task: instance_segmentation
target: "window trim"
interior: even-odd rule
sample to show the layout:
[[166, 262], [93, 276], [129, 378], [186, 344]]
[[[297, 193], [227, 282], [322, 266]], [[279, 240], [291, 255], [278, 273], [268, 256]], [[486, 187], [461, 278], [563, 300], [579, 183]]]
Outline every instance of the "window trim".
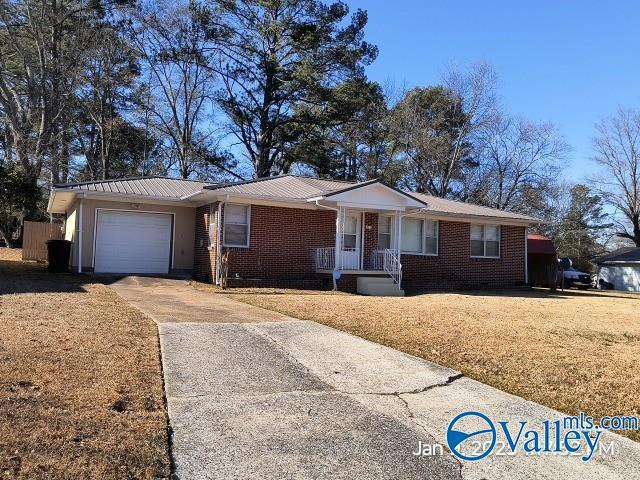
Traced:
[[384, 217], [389, 219], [389, 233], [384, 232], [381, 234], [389, 236], [389, 249], [393, 249], [395, 243], [393, 234], [394, 230], [394, 223], [395, 217], [392, 215], [378, 214], [378, 230], [377, 247], [377, 251], [384, 251], [384, 248], [380, 248], [380, 237], [381, 233], [380, 228], [380, 223], [379, 219]]
[[[430, 218], [410, 217], [406, 217], [409, 218], [416, 219], [421, 221], [422, 225], [422, 239], [421, 252], [417, 252], [407, 251], [401, 250], [401, 255], [428, 256], [435, 257], [439, 256], [439, 220]], [[434, 237], [428, 237], [431, 238], [435, 238], [436, 242], [436, 249], [435, 253], [428, 253], [425, 251], [426, 247], [426, 221], [430, 221], [434, 222], [436, 226], [435, 228], [436, 236]]]
[[[502, 225], [498, 224], [488, 223], [470, 223], [469, 238], [470, 258], [474, 258], [501, 259], [501, 229]], [[482, 240], [483, 244], [483, 255], [472, 255], [471, 252], [471, 226], [473, 225], [482, 226], [483, 236]], [[491, 226], [497, 227], [498, 231], [498, 256], [486, 255], [487, 251], [487, 244], [486, 227]]]
[[[251, 215], [251, 205], [247, 204], [235, 203], [226, 203], [224, 206], [223, 218], [222, 247], [239, 248], [249, 248], [250, 246]], [[247, 239], [246, 244], [230, 244], [226, 242], [226, 228], [227, 224], [232, 225], [242, 225], [247, 227]], [[238, 206], [247, 208], [247, 215], [246, 224], [234, 223], [227, 223], [226, 209], [228, 205], [234, 206]]]

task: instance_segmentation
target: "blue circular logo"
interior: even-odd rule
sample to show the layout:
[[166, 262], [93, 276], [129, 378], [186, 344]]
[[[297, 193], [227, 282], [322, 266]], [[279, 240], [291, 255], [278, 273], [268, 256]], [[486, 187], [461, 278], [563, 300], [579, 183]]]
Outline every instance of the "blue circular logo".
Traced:
[[461, 459], [471, 461], [476, 461], [485, 457], [491, 453], [495, 446], [496, 440], [496, 430], [492, 421], [485, 415], [481, 413], [471, 411], [459, 414], [451, 421], [447, 429], [446, 438], [449, 448], [454, 455]]

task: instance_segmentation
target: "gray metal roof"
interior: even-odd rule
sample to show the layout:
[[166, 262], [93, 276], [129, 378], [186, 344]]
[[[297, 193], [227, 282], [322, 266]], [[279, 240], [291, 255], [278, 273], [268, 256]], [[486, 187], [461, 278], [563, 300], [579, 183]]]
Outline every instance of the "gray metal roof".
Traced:
[[[226, 193], [238, 195], [260, 197], [271, 197], [284, 200], [292, 199], [301, 200], [328, 195], [343, 190], [352, 188], [359, 184], [352, 182], [326, 180], [288, 175], [275, 177], [270, 177], [253, 181], [242, 182], [206, 187], [207, 189], [222, 193]], [[539, 220], [532, 217], [501, 210], [470, 204], [412, 192], [404, 192], [420, 201], [427, 203], [426, 210], [447, 215], [462, 215], [538, 222]]]
[[411, 194], [421, 200], [425, 201], [428, 205], [427, 210], [436, 213], [468, 215], [483, 217], [490, 217], [538, 222], [539, 220], [532, 217], [511, 212], [462, 202], [445, 199], [429, 195], [417, 193]]
[[201, 191], [207, 183], [196, 181], [172, 178], [160, 177], [141, 177], [135, 178], [119, 179], [55, 185], [54, 188], [59, 189], [118, 194], [127, 195], [139, 195], [179, 199], [183, 197], [197, 193]]
[[[247, 181], [222, 184], [208, 184], [204, 182], [162, 177], [145, 177], [56, 185], [54, 189], [108, 193], [124, 195], [140, 195], [174, 199], [179, 199], [199, 193], [203, 190], [254, 198], [271, 198], [276, 201], [298, 200], [302, 201], [327, 195], [371, 183], [365, 182], [359, 183], [284, 175]], [[426, 204], [426, 210], [435, 214], [485, 217], [499, 219], [538, 222], [538, 219], [514, 213], [412, 192], [403, 192]]]
[[614, 251], [610, 253], [599, 257], [593, 261], [597, 264], [601, 264], [609, 262], [640, 262], [640, 247], [625, 247]]
[[258, 197], [273, 197], [274, 199], [293, 200], [305, 200], [323, 195], [352, 186], [353, 182], [345, 182], [293, 176], [294, 175], [282, 175], [284, 176], [269, 177], [252, 181], [234, 183], [210, 186], [205, 188], [221, 193]]

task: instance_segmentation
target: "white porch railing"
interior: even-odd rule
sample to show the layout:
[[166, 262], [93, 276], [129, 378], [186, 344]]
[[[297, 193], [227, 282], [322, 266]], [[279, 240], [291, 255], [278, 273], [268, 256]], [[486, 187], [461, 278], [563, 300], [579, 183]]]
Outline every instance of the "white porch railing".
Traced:
[[402, 273], [402, 269], [400, 259], [396, 251], [388, 249], [384, 249], [383, 266], [384, 271], [388, 273], [393, 279], [400, 289], [401, 287]]
[[[356, 248], [346, 248], [341, 251], [339, 256], [337, 266], [339, 270], [360, 270], [360, 249]], [[335, 260], [335, 247], [327, 247], [325, 248], [317, 248], [315, 254], [315, 265], [316, 269], [325, 269], [333, 270], [336, 265]]]
[[384, 268], [384, 250], [376, 250], [372, 252], [370, 265], [372, 270], [383, 270]]
[[[370, 270], [376, 270], [385, 271], [392, 278], [399, 288], [401, 288], [402, 274], [402, 267], [397, 251], [389, 249], [374, 251], [372, 255], [372, 262]], [[332, 270], [336, 267], [335, 260], [335, 247], [326, 247], [315, 249], [315, 268], [319, 270]], [[361, 270], [360, 265], [360, 249], [344, 249], [338, 259], [337, 270]]]

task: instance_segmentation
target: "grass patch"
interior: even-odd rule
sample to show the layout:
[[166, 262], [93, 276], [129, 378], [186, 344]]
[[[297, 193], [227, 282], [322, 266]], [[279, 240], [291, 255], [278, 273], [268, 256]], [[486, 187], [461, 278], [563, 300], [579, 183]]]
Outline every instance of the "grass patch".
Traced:
[[[470, 377], [498, 388], [570, 414], [584, 411], [596, 417], [607, 415], [640, 415], [640, 300], [640, 295], [615, 292], [567, 291], [554, 294], [539, 290], [498, 292], [438, 293], [402, 298], [318, 295], [265, 295], [255, 294], [233, 295], [236, 300], [327, 325], [458, 370]], [[639, 442], [640, 432], [620, 432]]]
[[15, 251], [0, 248], [0, 478], [31, 479], [85, 478], [108, 479], [169, 478], [169, 468], [166, 415], [164, 404], [156, 325], [103, 285], [86, 283], [87, 277], [49, 274], [42, 264], [19, 262]]
[[229, 295], [244, 295], [249, 294], [272, 295], [338, 295], [340, 296], [349, 295], [348, 293], [336, 291], [328, 291], [316, 290], [283, 288], [261, 287], [236, 287], [224, 289], [217, 285], [192, 280], [188, 283], [194, 288], [204, 291]]

